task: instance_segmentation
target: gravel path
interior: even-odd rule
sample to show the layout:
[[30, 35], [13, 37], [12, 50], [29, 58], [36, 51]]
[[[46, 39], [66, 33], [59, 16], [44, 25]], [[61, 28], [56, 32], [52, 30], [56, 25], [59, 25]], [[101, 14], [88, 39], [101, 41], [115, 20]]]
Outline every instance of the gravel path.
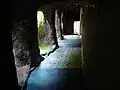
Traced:
[[80, 40], [79, 36], [75, 35], [67, 35], [66, 37], [65, 35], [65, 40], [60, 40], [58, 41], [60, 48], [59, 48], [54, 52], [49, 55], [51, 56], [49, 56], [43, 61], [39, 67], [40, 68], [79, 68], [81, 67], [80, 48], [81, 44], [80, 46]]
[[73, 35], [69, 36], [65, 36], [65, 40], [59, 41], [60, 48], [59, 48], [54, 52], [49, 55], [40, 65], [36, 70], [32, 72], [28, 80], [27, 85], [27, 90], [67, 90], [73, 87], [72, 86], [77, 89], [73, 89], [76, 90], [78, 89], [76, 88], [81, 88], [79, 84], [78, 86], [77, 80], [79, 80], [81, 84], [82, 83], [81, 72], [81, 64], [80, 44], [80, 37], [76, 35]]

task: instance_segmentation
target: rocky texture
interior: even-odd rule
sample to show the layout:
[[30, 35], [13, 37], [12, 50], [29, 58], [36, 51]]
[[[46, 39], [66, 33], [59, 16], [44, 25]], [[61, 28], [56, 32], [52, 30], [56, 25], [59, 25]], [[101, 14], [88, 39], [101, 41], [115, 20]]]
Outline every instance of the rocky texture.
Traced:
[[56, 10], [55, 13], [55, 25], [57, 37], [58, 39], [60, 36], [60, 26], [61, 28], [60, 20], [61, 20], [58, 14], [58, 10]]
[[28, 32], [26, 28], [28, 24], [23, 20], [19, 21], [21, 22], [15, 23], [14, 21], [13, 26], [14, 24], [12, 31], [12, 35], [13, 47], [13, 51], [15, 63], [17, 71], [17, 76], [19, 85], [22, 86], [23, 86], [28, 74], [31, 62], [31, 58], [32, 60], [30, 53], [31, 53], [29, 49], [29, 44], [27, 43], [28, 37]]
[[40, 40], [40, 43], [44, 44], [53, 45], [56, 43], [57, 43], [56, 34], [55, 21], [55, 9], [53, 12], [53, 7], [50, 5], [44, 5], [46, 6], [42, 7], [41, 11], [43, 12], [44, 16], [43, 30], [44, 35], [43, 39]]
[[52, 30], [50, 25], [47, 19], [45, 19], [44, 22], [43, 26], [43, 30], [44, 36], [40, 41], [41, 44], [53, 45], [54, 41], [52, 37]]
[[[37, 26], [37, 19], [36, 14], [37, 16], [37, 11], [36, 11], [30, 10], [32, 11], [26, 11], [28, 12], [23, 11], [21, 12], [25, 14], [23, 19], [22, 17], [19, 17], [21, 16], [15, 18], [13, 21], [13, 26], [14, 24], [12, 31], [13, 48], [13, 51], [14, 53], [17, 66], [22, 66], [30, 64], [32, 66], [30, 67], [36, 66], [37, 62], [38, 64], [37, 58], [40, 57], [39, 52], [40, 52], [38, 48], [38, 44], [37, 35], [38, 31]], [[20, 18], [20, 20], [17, 19]]]
[[35, 11], [37, 10], [33, 11], [32, 10], [28, 12], [29, 18], [28, 16], [28, 21], [30, 25], [28, 29], [29, 29], [28, 36], [29, 34], [29, 41], [28, 39], [30, 53], [31, 55], [31, 67], [35, 67], [40, 64], [40, 63], [42, 59], [41, 55], [39, 54], [40, 52], [38, 46], [38, 36], [37, 38], [38, 33], [37, 22], [37, 11]]
[[29, 68], [31, 68], [27, 65], [19, 68], [17, 68], [17, 74], [18, 82], [20, 86], [23, 86], [27, 77], [29, 73]]
[[[43, 11], [45, 18], [44, 27], [44, 31], [46, 36], [43, 40], [43, 41], [40, 41], [43, 42], [44, 41], [45, 43], [50, 43], [52, 45], [56, 44], [56, 46], [58, 46], [56, 33], [55, 22], [55, 8], [51, 7], [51, 5], [47, 5], [42, 8], [44, 8]], [[46, 40], [47, 40], [47, 41], [46, 42]]]
[[13, 25], [12, 34], [13, 48], [13, 52], [14, 54], [16, 67], [21, 67], [26, 65], [30, 65], [31, 59], [30, 53], [28, 49], [30, 49], [28, 47], [27, 38], [28, 40], [27, 29], [24, 27], [28, 27], [26, 26], [28, 25], [26, 21], [19, 21], [21, 22], [14, 24], [13, 22], [14, 27]]
[[55, 23], [55, 8], [52, 8], [51, 18], [50, 16], [51, 20], [50, 24], [51, 22], [52, 31], [52, 37], [54, 40], [54, 45], [55, 43], [56, 47], [59, 47], [58, 44], [56, 32]]
[[30, 68], [38, 66], [40, 63], [44, 58], [43, 59], [39, 53], [40, 53], [40, 52], [38, 48], [37, 31], [38, 33], [37, 24], [37, 11], [31, 10], [26, 12], [25, 13], [23, 9], [22, 11], [21, 9], [22, 13], [24, 13], [24, 17], [18, 16], [15, 18], [13, 20], [12, 36], [13, 46], [13, 51], [15, 59], [15, 63], [17, 70], [18, 81], [20, 85], [23, 85], [23, 83], [25, 80], [29, 71], [28, 72], [29, 68]]
[[60, 10], [58, 8], [55, 12], [55, 26], [56, 30], [57, 38], [63, 39], [62, 30], [62, 22], [61, 24], [62, 20], [61, 22], [62, 15]]

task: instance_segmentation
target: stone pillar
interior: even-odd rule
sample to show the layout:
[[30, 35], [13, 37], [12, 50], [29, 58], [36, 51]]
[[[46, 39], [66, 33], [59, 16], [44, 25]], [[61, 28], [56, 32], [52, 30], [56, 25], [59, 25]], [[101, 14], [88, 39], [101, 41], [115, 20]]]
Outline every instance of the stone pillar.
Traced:
[[[46, 37], [48, 38], [46, 38], [48, 42], [50, 42], [50, 44], [55, 45], [56, 45], [57, 48], [58, 46], [57, 37], [56, 33], [55, 22], [55, 8], [50, 5], [45, 5], [47, 6], [44, 6], [42, 11], [43, 11], [45, 18], [44, 30], [46, 34]], [[49, 40], [50, 41], [48, 41], [48, 40]]]
[[55, 24], [56, 30], [57, 38], [63, 39], [62, 33], [61, 22], [61, 14], [60, 10], [57, 9], [55, 13]]
[[25, 80], [27, 75], [30, 68], [38, 66], [40, 63], [44, 58], [41, 58], [43, 57], [39, 54], [40, 52], [38, 47], [37, 32], [38, 34], [37, 23], [37, 10], [18, 6], [18, 8], [16, 5], [16, 8], [13, 13], [13, 17], [11, 18], [13, 18], [12, 22], [13, 20], [12, 36], [13, 45], [13, 49], [17, 71], [19, 83], [21, 85], [23, 85], [24, 80]]
[[118, 90], [120, 89], [119, 85], [120, 77], [119, 69], [120, 71], [120, 54], [119, 56], [120, 48], [119, 40], [120, 28], [119, 22], [120, 20], [120, 12], [116, 9], [120, 7], [119, 5], [120, 3], [119, 1], [113, 1], [115, 2], [105, 0], [102, 2], [100, 2], [95, 5], [95, 9], [94, 7], [88, 7], [84, 8], [83, 21], [83, 50], [84, 68], [84, 74], [86, 86], [89, 89], [104, 90], [102, 89], [116, 90], [114, 89]]
[[[62, 32], [64, 32], [63, 29], [63, 12], [61, 12], [61, 32], [63, 36], [65, 34]], [[63, 38], [64, 38], [65, 37], [63, 37]]]
[[13, 17], [12, 24], [13, 22], [12, 35], [13, 47], [13, 51], [15, 59], [16, 66], [17, 68], [20, 67], [27, 65], [30, 65], [31, 57], [29, 51], [29, 47], [28, 40], [29, 40], [28, 36], [29, 28], [28, 29], [29, 25], [27, 17], [27, 10], [25, 8], [21, 8], [20, 6], [17, 7], [16, 5], [16, 8], [13, 13]]
[[80, 35], [82, 35], [82, 18], [83, 12], [83, 8], [80, 8]]
[[56, 32], [55, 23], [55, 8], [52, 8], [51, 23], [51, 27], [53, 32], [52, 33], [53, 38], [54, 40], [54, 44], [57, 46], [55, 47], [59, 47], [58, 44]]
[[21, 13], [24, 13], [24, 17], [22, 17], [24, 18], [20, 17], [22, 19], [18, 20], [16, 19], [20, 18], [18, 16], [17, 18], [13, 20], [13, 24], [14, 26], [12, 32], [13, 47], [14, 57], [15, 55], [16, 66], [19, 67], [27, 65], [30, 65], [32, 67], [36, 66], [38, 63], [37, 58], [38, 56], [42, 57], [39, 54], [38, 44], [37, 37], [37, 31], [38, 33], [37, 24], [37, 11], [33, 10], [29, 11], [25, 11]]
[[[51, 13], [50, 13], [50, 10], [47, 11], [46, 9], [43, 9], [41, 10], [43, 12], [44, 15], [44, 22], [43, 22], [43, 32], [42, 33], [39, 33], [40, 36], [42, 34], [43, 38], [41, 38], [39, 42], [44, 45], [45, 44], [45, 45], [53, 45], [54, 44], [54, 39], [52, 38], [52, 28], [51, 28], [51, 24], [50, 24], [51, 20], [50, 21]], [[49, 8], [48, 8], [49, 9]], [[49, 11], [49, 12], [48, 11]], [[42, 33], [43, 33], [43, 34]]]
[[66, 29], [65, 31], [66, 27], [66, 14], [67, 10], [64, 10], [63, 13], [63, 20], [62, 18], [63, 22], [63, 32], [65, 36], [66, 34]]
[[27, 75], [29, 71], [32, 67], [37, 67], [44, 58], [40, 55], [40, 52], [38, 46], [38, 41], [37, 36], [38, 32], [37, 25], [37, 10], [34, 9], [22, 8], [20, 6], [14, 11], [13, 16], [12, 24], [13, 22], [12, 35], [13, 47], [13, 51], [15, 59], [15, 62], [17, 70], [17, 74], [19, 83], [21, 86], [23, 85]]
[[60, 36], [60, 19], [58, 15], [58, 11], [59, 12], [56, 8], [55, 15], [55, 25], [57, 37], [58, 39]]
[[28, 15], [29, 15], [28, 18], [29, 16], [28, 20], [29, 26], [29, 30], [28, 39], [29, 37], [28, 41], [29, 45], [29, 49], [31, 53], [30, 52], [31, 60], [31, 67], [35, 67], [38, 66], [43, 59], [41, 55], [40, 56], [40, 51], [38, 45], [38, 35], [37, 20], [37, 10], [33, 10], [33, 12], [31, 9]]

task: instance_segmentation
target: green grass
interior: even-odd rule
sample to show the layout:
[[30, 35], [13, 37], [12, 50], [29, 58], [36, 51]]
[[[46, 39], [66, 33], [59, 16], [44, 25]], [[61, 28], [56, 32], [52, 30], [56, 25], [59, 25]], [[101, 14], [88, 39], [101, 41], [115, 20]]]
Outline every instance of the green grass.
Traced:
[[48, 45], [39, 45], [39, 49], [43, 50], [47, 50], [48, 49]]

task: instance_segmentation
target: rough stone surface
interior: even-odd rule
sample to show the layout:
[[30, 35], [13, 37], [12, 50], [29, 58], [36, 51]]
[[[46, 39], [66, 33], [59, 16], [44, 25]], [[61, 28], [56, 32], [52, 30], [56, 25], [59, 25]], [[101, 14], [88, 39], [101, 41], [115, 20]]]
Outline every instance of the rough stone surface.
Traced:
[[[24, 66], [29, 64], [30, 65], [32, 66], [30, 67], [36, 66], [37, 62], [38, 64], [37, 58], [39, 58], [40, 57], [39, 52], [40, 52], [38, 48], [38, 44], [37, 35], [38, 31], [37, 26], [37, 14], [36, 12], [38, 11], [32, 10], [27, 11], [25, 8], [23, 11], [23, 8], [19, 8], [18, 10], [21, 9], [20, 11], [24, 14], [24, 17], [19, 15], [20, 16], [16, 16], [17, 17], [12, 19], [14, 20], [11, 21], [13, 21], [12, 36], [13, 45], [13, 49], [16, 65], [18, 67]], [[17, 12], [17, 8], [15, 12], [14, 11], [15, 15], [16, 15]]]
[[60, 18], [58, 14], [58, 10], [56, 10], [55, 13], [55, 25], [57, 37], [58, 39], [60, 36]]
[[27, 41], [28, 37], [27, 34], [27, 30], [25, 28], [27, 24], [25, 24], [25, 21], [21, 21], [21, 22], [14, 24], [12, 31], [12, 35], [13, 47], [13, 52], [14, 54], [16, 67], [21, 67], [27, 65], [31, 64], [30, 63], [31, 58], [30, 55], [28, 48], [28, 44]]
[[12, 29], [12, 35], [13, 47], [13, 51], [15, 59], [14, 58], [16, 67], [17, 70], [17, 73], [18, 81], [21, 87], [23, 85], [26, 78], [28, 74], [29, 70], [30, 67], [34, 67], [38, 65], [39, 64], [40, 64], [42, 58], [40, 54], [38, 53], [40, 52], [38, 48], [37, 35], [37, 26], [35, 18], [31, 19], [25, 20], [21, 20], [17, 22], [13, 21], [13, 25], [14, 25]]
[[52, 30], [52, 34], [54, 41], [54, 45], [55, 43], [56, 47], [59, 47], [58, 44], [56, 31], [55, 24], [55, 8], [52, 8], [52, 13], [50, 19], [51, 17], [51, 24]]
[[44, 20], [43, 29], [44, 35], [43, 39], [40, 40], [40, 43], [45, 44], [51, 45], [55, 42], [54, 41], [52, 37], [52, 30], [50, 25], [48, 21], [49, 20]]
[[20, 86], [23, 86], [25, 81], [27, 77], [29, 72], [29, 68], [31, 68], [27, 65], [19, 68], [17, 68], [17, 74], [18, 82]]
[[[47, 21], [47, 23], [45, 22], [46, 23], [45, 28], [44, 28], [45, 30], [44, 31], [45, 31], [45, 33], [48, 33], [48, 34], [46, 34], [47, 35], [47, 40], [49, 40], [48, 38], [48, 36], [50, 36], [50, 39], [51, 41], [48, 41], [48, 42], [51, 42], [52, 44], [53, 45], [56, 44], [56, 46], [58, 46], [58, 42], [57, 43], [56, 28], [55, 28], [55, 8], [54, 7], [52, 7], [52, 5], [47, 5], [43, 7], [45, 9], [43, 9], [43, 12], [45, 17], [45, 21]], [[50, 31], [50, 32], [49, 31]], [[49, 35], [48, 35], [49, 34]]]

